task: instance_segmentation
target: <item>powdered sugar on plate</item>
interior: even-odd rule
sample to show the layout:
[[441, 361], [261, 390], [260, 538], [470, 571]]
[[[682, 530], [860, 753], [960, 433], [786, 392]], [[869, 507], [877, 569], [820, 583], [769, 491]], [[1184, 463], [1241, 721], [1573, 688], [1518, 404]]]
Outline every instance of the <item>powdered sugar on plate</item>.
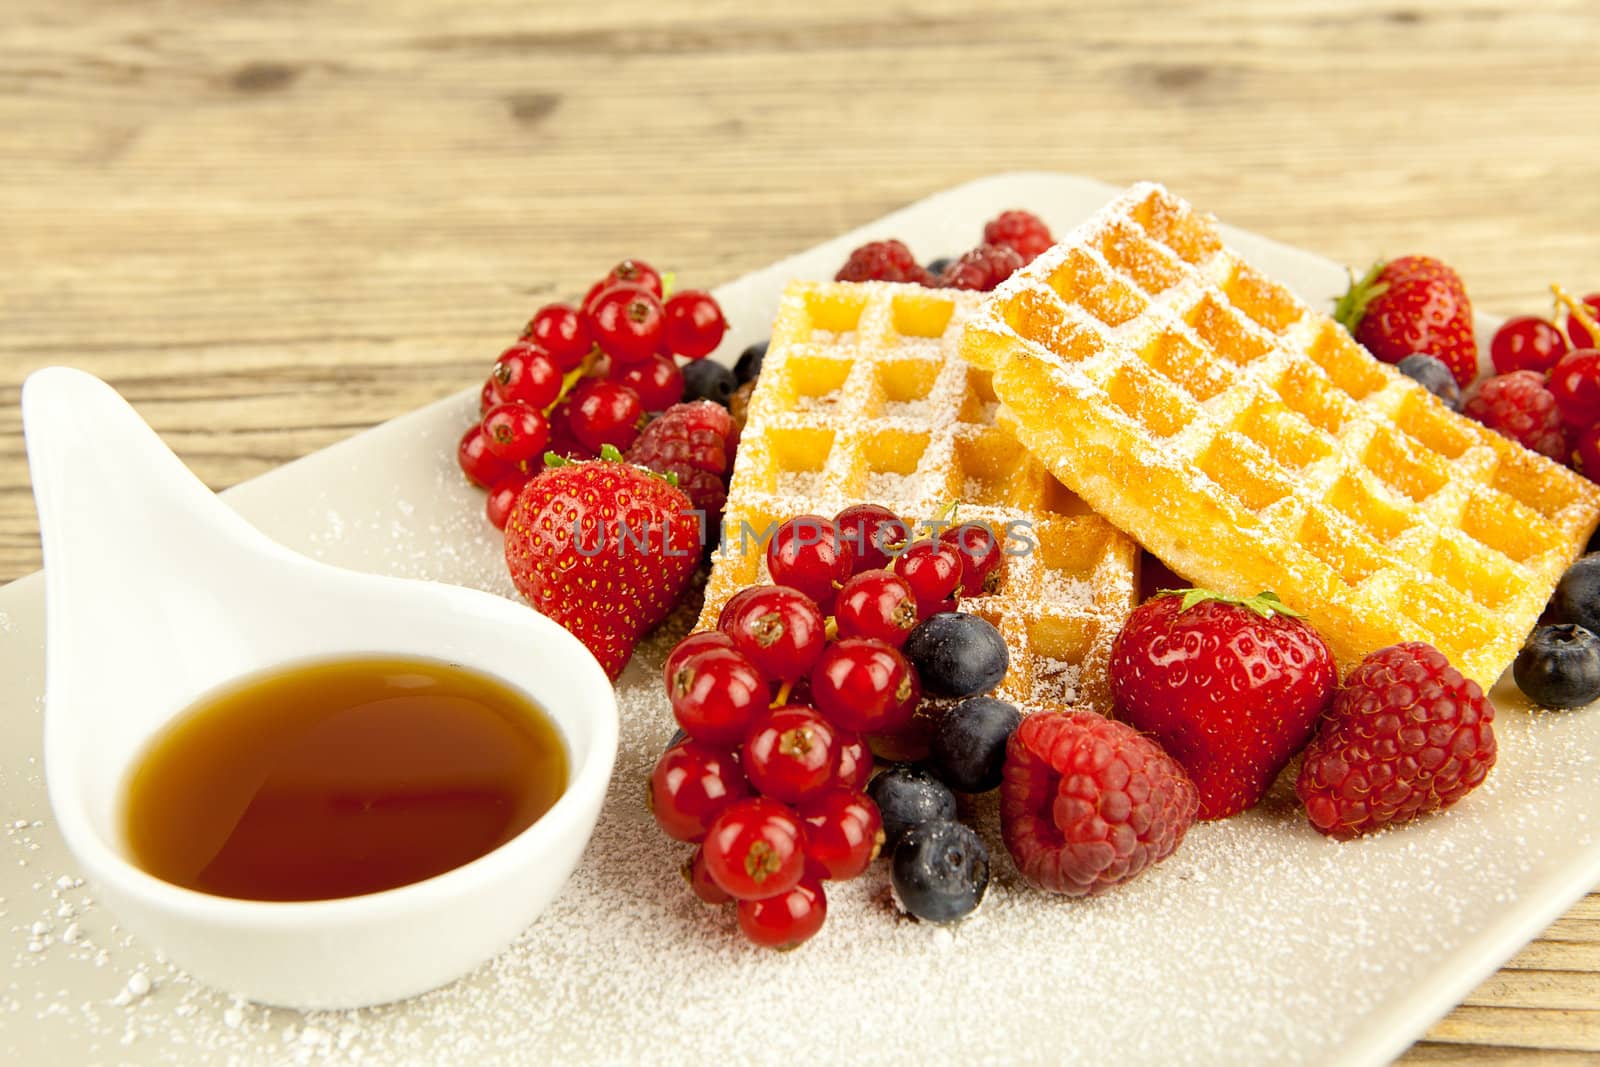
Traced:
[[[122, 934], [71, 873], [40, 872], [5, 908], [13, 959], [9, 986], [0, 997], [0, 1028], [40, 1028], [147, 1062], [441, 1063], [736, 1061], [759, 1033], [764, 1055], [779, 1062], [832, 1055], [842, 1047], [863, 1063], [939, 1058], [958, 1048], [972, 1062], [1105, 1062], [1111, 1049], [1125, 1062], [1224, 1062], [1218, 1055], [1289, 1062], [1319, 1058], [1330, 982], [1354, 1000], [1345, 1010], [1371, 1009], [1391, 985], [1459, 943], [1541, 856], [1527, 844], [1556, 823], [1589, 835], [1581, 800], [1560, 785], [1595, 772], [1593, 752], [1577, 738], [1581, 717], [1512, 712], [1502, 716], [1503, 760], [1481, 792], [1447, 816], [1358, 843], [1339, 845], [1311, 832], [1284, 781], [1259, 809], [1221, 824], [1198, 826], [1176, 856], [1137, 882], [1094, 901], [1068, 901], [1020, 884], [999, 839], [994, 797], [977, 798], [966, 810], [990, 845], [994, 876], [987, 900], [973, 919], [947, 929], [918, 924], [891, 907], [883, 862], [854, 882], [829, 887], [828, 923], [813, 942], [789, 955], [754, 949], [737, 934], [731, 910], [701, 905], [679, 876], [690, 849], [661, 835], [642, 804], [643, 782], [674, 726], [658, 680], [659, 659], [695, 616], [687, 603], [643, 649], [618, 685], [623, 730], [615, 777], [592, 845], [563, 895], [512, 947], [463, 981], [404, 1004], [359, 1011], [300, 1014], [244, 1004], [200, 986]], [[391, 571], [470, 576], [495, 567], [493, 538], [455, 540], [450, 552], [387, 560]], [[6, 824], [6, 847], [25, 863], [48, 833], [42, 809]], [[52, 957], [72, 989], [40, 990], [28, 972]], [[77, 990], [79, 970], [107, 972], [104, 995], [87, 1002]]]

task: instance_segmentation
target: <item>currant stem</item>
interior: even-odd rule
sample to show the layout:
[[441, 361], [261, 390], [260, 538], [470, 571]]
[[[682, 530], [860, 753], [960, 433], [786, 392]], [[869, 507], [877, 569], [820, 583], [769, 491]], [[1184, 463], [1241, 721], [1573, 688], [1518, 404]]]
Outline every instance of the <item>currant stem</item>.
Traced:
[[1572, 297], [1558, 283], [1552, 283], [1551, 288], [1559, 304], [1564, 305], [1575, 319], [1587, 330], [1591, 338], [1600, 338], [1600, 327], [1588, 306]]
[[545, 415], [549, 416], [580, 380], [586, 376], [600, 356], [600, 350], [596, 347], [591, 347], [589, 354], [585, 356], [578, 366], [572, 370], [565, 373], [557, 398], [543, 409]]

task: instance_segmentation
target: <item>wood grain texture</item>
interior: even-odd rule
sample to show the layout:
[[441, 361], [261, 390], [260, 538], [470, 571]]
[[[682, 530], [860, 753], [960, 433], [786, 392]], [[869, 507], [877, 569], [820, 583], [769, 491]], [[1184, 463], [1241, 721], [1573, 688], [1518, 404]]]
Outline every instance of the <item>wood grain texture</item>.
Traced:
[[[62, 361], [96, 372], [124, 391], [208, 483], [223, 488], [471, 383], [537, 302], [568, 294], [621, 255], [638, 254], [707, 284], [735, 276], [940, 188], [999, 169], [1062, 169], [1119, 181], [1156, 177], [1229, 221], [1352, 263], [1406, 251], [1432, 251], [1459, 267], [1482, 308], [1543, 311], [1548, 280], [1600, 290], [1600, 184], [1593, 181], [1600, 13], [1591, 0], [1520, 0], [1177, 3], [932, 2], [894, 7], [833, 0], [802, 5], [515, 2], [460, 4], [431, 0], [258, 0], [219, 5], [190, 0], [21, 0], [0, 21], [0, 581], [35, 569], [39, 550], [16, 409], [20, 381], [31, 369]], [[1600, 896], [1591, 896], [1475, 992], [1402, 1061], [1421, 1064], [1595, 1063], [1600, 1054]]]

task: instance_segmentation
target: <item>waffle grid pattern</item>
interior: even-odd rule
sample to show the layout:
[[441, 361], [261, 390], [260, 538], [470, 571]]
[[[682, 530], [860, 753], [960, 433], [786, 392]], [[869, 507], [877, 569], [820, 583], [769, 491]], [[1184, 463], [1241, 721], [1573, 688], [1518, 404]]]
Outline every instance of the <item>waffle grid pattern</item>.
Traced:
[[1499, 678], [1536, 622], [1562, 572], [1582, 550], [1600, 515], [1600, 487], [1439, 404], [1425, 389], [1372, 358], [1338, 325], [1253, 270], [1223, 245], [1212, 220], [1152, 183], [1134, 187], [996, 291], [962, 338], [965, 358], [993, 372], [1002, 423], [1067, 486], [1183, 576], [1237, 595], [1269, 588], [1310, 617], [1345, 663], [1398, 640], [1428, 640], [1485, 688]]
[[1134, 604], [1137, 547], [1057, 482], [995, 421], [997, 409], [988, 374], [963, 362], [958, 351], [963, 326], [982, 296], [881, 283], [793, 283], [783, 298], [740, 444], [725, 516], [722, 547], [715, 558], [699, 626], [712, 627], [723, 604], [738, 589], [768, 581], [763, 550], [772, 525], [803, 513], [829, 517], [851, 503], [878, 502], [913, 523], [937, 519], [958, 501], [957, 520], [986, 522], [1009, 549], [1005, 578], [993, 594], [963, 601], [962, 608], [993, 622], [1005, 637], [1013, 662], [999, 693], [1023, 703], [1071, 703], [1109, 710], [1105, 671], [1111, 640]]

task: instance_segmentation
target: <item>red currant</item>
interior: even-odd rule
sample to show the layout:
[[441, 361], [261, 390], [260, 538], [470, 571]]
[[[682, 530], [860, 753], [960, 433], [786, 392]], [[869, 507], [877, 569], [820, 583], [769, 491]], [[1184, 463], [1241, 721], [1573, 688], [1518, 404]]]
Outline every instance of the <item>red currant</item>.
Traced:
[[640, 286], [629, 284], [619, 284], [603, 278], [590, 287], [580, 305], [580, 318], [593, 341], [593, 312], [600, 297], [613, 289], [620, 288], [641, 291], [647, 291]]
[[641, 362], [656, 354], [663, 335], [664, 325], [664, 312], [658, 297], [641, 289], [629, 287], [616, 287], [601, 294], [595, 301], [589, 327], [595, 343], [617, 363]]
[[825, 613], [830, 608], [840, 585], [851, 575], [854, 557], [853, 548], [828, 519], [812, 515], [802, 515], [782, 523], [768, 542], [765, 555], [769, 572], [774, 582], [796, 588], [810, 596]]
[[684, 388], [683, 373], [670, 357], [654, 354], [644, 361], [636, 363], [612, 363], [607, 372], [608, 378], [635, 391], [644, 410], [652, 412], [663, 411], [682, 399]]
[[708, 830], [703, 847], [706, 869], [714, 883], [737, 900], [756, 900], [786, 892], [799, 882], [805, 870], [803, 829], [798, 817], [790, 807], [774, 799], [757, 797], [735, 802], [720, 813]]
[[696, 896], [704, 902], [711, 905], [722, 905], [734, 899], [712, 880], [706, 867], [703, 848], [696, 848], [691, 857], [685, 864], [682, 870], [683, 876]]
[[499, 481], [489, 490], [486, 501], [486, 515], [489, 521], [495, 528], [503, 531], [522, 488], [529, 481], [529, 476], [519, 471]]
[[1592, 481], [1600, 482], [1600, 424], [1583, 431], [1578, 435], [1575, 447], [1577, 469]]
[[799, 809], [805, 828], [807, 859], [822, 869], [829, 880], [849, 880], [862, 874], [877, 856], [885, 840], [880, 813], [873, 801], [862, 792], [833, 787]]
[[902, 578], [887, 570], [869, 570], [858, 572], [846, 582], [839, 591], [833, 608], [839, 637], [858, 636], [876, 638], [898, 648], [919, 622], [918, 604], [912, 589]]
[[548, 447], [549, 451], [569, 459], [580, 460], [596, 458], [597, 453], [578, 441], [573, 432], [571, 393], [551, 411], [549, 418], [550, 436]]
[[907, 582], [916, 596], [920, 615], [925, 618], [946, 608], [947, 603], [961, 586], [963, 571], [963, 554], [946, 541], [922, 540], [910, 544], [894, 562], [894, 571]]
[[891, 734], [905, 730], [916, 711], [921, 693], [917, 675], [899, 651], [886, 643], [870, 638], [853, 637], [839, 639], [828, 646], [810, 674], [812, 698], [817, 708], [832, 722], [849, 729], [874, 734]]
[[575, 369], [592, 350], [593, 344], [579, 311], [567, 304], [549, 304], [537, 311], [524, 330], [523, 339], [535, 343], [551, 356], [561, 372]]
[[716, 630], [693, 633], [680, 640], [667, 655], [663, 665], [663, 678], [665, 687], [669, 693], [673, 687], [673, 680], [678, 671], [688, 659], [699, 652], [712, 648], [734, 649], [733, 641], [726, 633]]
[[754, 944], [783, 951], [796, 948], [817, 933], [824, 924], [827, 908], [823, 885], [814, 879], [806, 878], [784, 893], [765, 898], [739, 901], [737, 908], [738, 923], [745, 936]]
[[517, 400], [498, 404], [485, 415], [482, 424], [487, 447], [491, 453], [508, 462], [521, 463], [543, 455], [548, 441], [549, 427], [544, 415], [536, 408]]
[[806, 675], [821, 654], [826, 641], [824, 617], [814, 601], [798, 590], [782, 586], [758, 586], [741, 591], [725, 604], [719, 616], [718, 628], [729, 635], [737, 648], [747, 656], [767, 678], [779, 681], [793, 681]]
[[498, 403], [520, 401], [542, 411], [555, 402], [560, 395], [563, 383], [563, 374], [553, 357], [547, 352], [530, 344], [520, 343], [510, 347], [503, 352], [491, 370], [489, 382]]
[[[1575, 315], [1569, 314], [1566, 324], [1566, 332], [1572, 348], [1579, 349], [1600, 345], [1600, 337], [1591, 336], [1591, 333]], [[1600, 292], [1584, 296], [1581, 302], [1587, 307], [1589, 316], [1600, 322]]]
[[624, 453], [637, 437], [645, 414], [636, 392], [616, 382], [590, 379], [580, 383], [571, 393], [568, 426], [574, 439], [594, 454], [599, 454], [608, 443]]
[[969, 522], [945, 529], [938, 538], [941, 542], [955, 546], [962, 555], [961, 596], [976, 597], [994, 593], [1005, 575], [1005, 557], [999, 537], [988, 524], [981, 522]]
[[637, 286], [647, 290], [660, 300], [664, 295], [663, 279], [655, 269], [643, 261], [629, 258], [620, 262], [598, 283], [606, 287], [621, 285]]
[[648, 806], [662, 830], [674, 839], [689, 842], [701, 841], [714, 820], [728, 807], [750, 795], [750, 787], [734, 754], [727, 750], [689, 740], [667, 748], [656, 764], [649, 779]]
[[1497, 374], [1506, 374], [1525, 369], [1548, 373], [1568, 349], [1566, 340], [1558, 329], [1549, 321], [1531, 316], [1520, 316], [1506, 320], [1496, 332], [1491, 342], [1491, 357]]
[[516, 465], [501, 459], [489, 450], [487, 437], [480, 422], [470, 427], [461, 438], [458, 447], [458, 462], [463, 472], [471, 483], [483, 489], [497, 484], [518, 471]]
[[697, 653], [682, 662], [669, 681], [668, 693], [674, 714], [680, 726], [694, 739], [711, 744], [737, 744], [743, 740], [748, 729], [759, 713], [767, 708], [770, 698], [767, 682], [749, 659], [736, 650], [711, 648]]
[[858, 571], [873, 569], [890, 569], [893, 557], [901, 551], [909, 540], [909, 525], [888, 509], [876, 504], [860, 504], [845, 508], [835, 517], [834, 525], [844, 539], [850, 543], [854, 553], [854, 568]]
[[499, 402], [495, 380], [491, 377], [486, 380], [480, 391], [479, 413], [480, 417]]
[[794, 803], [814, 795], [831, 783], [838, 767], [838, 738], [834, 727], [814, 709], [801, 705], [786, 705], [768, 711], [753, 722], [746, 737], [741, 758], [743, 768], [753, 788], [761, 794]]
[[872, 775], [874, 767], [874, 757], [865, 739], [855, 732], [838, 727], [839, 751], [839, 762], [833, 785], [849, 789], [864, 790]]
[[684, 290], [667, 300], [664, 308], [665, 318], [665, 345], [670, 351], [690, 359], [699, 359], [713, 351], [723, 339], [727, 326], [721, 308], [711, 295], [701, 290]]
[[1561, 358], [1550, 374], [1549, 387], [1564, 421], [1574, 428], [1585, 429], [1600, 422], [1600, 349], [1581, 348], [1571, 351]]

